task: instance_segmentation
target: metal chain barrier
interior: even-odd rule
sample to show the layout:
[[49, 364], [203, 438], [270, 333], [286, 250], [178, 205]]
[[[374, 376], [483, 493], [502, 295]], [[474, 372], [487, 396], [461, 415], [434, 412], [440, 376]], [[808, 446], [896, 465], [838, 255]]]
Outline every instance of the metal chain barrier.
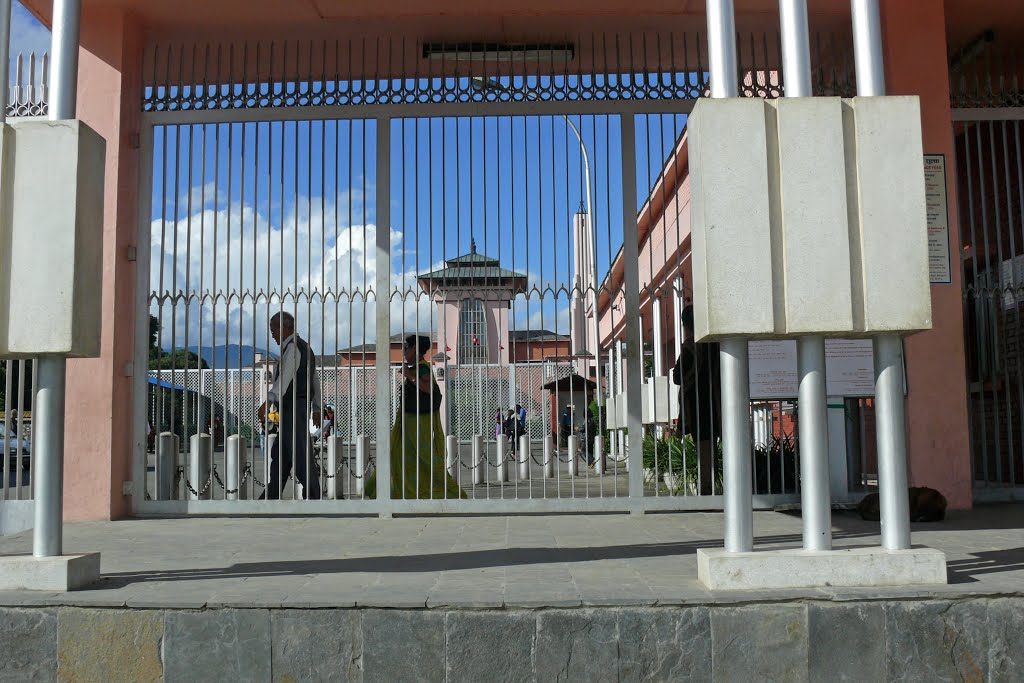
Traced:
[[212, 485], [214, 473], [216, 472], [216, 466], [212, 468], [211, 474], [207, 479], [201, 491], [196, 491], [196, 490], [184, 475], [184, 466], [179, 466], [175, 484], [176, 486], [179, 480], [184, 481], [187, 490], [193, 495], [200, 498], [204, 496]]

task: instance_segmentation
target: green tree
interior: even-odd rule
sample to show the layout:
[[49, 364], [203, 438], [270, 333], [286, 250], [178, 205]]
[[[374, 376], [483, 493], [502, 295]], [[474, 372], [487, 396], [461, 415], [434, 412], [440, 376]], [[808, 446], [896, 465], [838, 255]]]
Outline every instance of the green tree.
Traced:
[[193, 352], [185, 349], [178, 349], [168, 352], [160, 350], [157, 345], [160, 327], [158, 319], [150, 314], [149, 327], [149, 370], [167, 370], [208, 369], [208, 364]]

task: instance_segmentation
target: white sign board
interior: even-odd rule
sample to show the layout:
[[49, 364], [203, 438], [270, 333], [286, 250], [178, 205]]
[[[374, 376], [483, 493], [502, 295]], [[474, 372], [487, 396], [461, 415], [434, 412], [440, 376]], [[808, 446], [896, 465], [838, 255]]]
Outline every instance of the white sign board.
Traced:
[[[799, 386], [796, 341], [751, 341], [749, 346], [750, 399], [770, 399], [797, 398]], [[830, 339], [825, 341], [826, 361], [826, 391], [829, 396], [846, 397], [868, 397], [874, 394], [873, 352], [871, 340], [852, 340]]]
[[951, 273], [947, 189], [947, 185], [944, 155], [925, 155], [924, 162], [927, 220], [930, 279], [931, 284], [951, 284]]

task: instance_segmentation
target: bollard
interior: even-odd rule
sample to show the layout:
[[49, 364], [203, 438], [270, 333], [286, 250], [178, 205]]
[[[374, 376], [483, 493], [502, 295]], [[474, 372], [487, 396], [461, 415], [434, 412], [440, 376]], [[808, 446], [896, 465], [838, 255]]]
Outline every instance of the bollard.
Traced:
[[446, 468], [449, 475], [454, 479], [461, 484], [459, 468], [459, 458], [457, 437], [453, 435], [449, 435], [446, 439]]
[[509, 480], [506, 460], [508, 440], [504, 438], [497, 438], [496, 443], [497, 469], [497, 478], [499, 482], [508, 482]]
[[326, 497], [330, 500], [334, 500], [338, 499], [339, 487], [339, 469], [338, 464], [340, 460], [340, 453], [344, 446], [341, 436], [332, 435], [327, 438], [327, 451], [325, 481]]
[[210, 434], [194, 434], [190, 440], [190, 464], [188, 480], [194, 491], [189, 491], [190, 500], [212, 499], [211, 471], [213, 448], [213, 440]]
[[[271, 453], [277, 441], [277, 434], [270, 434], [266, 436], [265, 443], [263, 473], [263, 483], [269, 486], [271, 466]], [[287, 473], [283, 473], [283, 477], [287, 477]]]
[[360, 496], [364, 496], [365, 487], [365, 483], [369, 473], [367, 465], [368, 461], [369, 445], [370, 441], [368, 435], [360, 435], [356, 437], [355, 449], [356, 453], [355, 459], [356, 461], [356, 493]]
[[232, 435], [227, 438], [225, 453], [225, 473], [224, 477], [225, 495], [225, 500], [243, 500], [248, 497], [242, 484], [242, 478], [248, 459], [248, 449], [246, 440], [238, 435]]
[[578, 457], [577, 452], [579, 439], [577, 435], [570, 435], [568, 438], [567, 450], [568, 454], [568, 470], [569, 476], [574, 477], [578, 475]]
[[157, 447], [156, 468], [156, 500], [174, 500], [180, 498], [180, 486], [175, 486], [179, 461], [179, 437], [171, 432], [164, 432], [159, 435]]
[[617, 444], [616, 432], [612, 430], [610, 441], [610, 453], [612, 460], [616, 462], [619, 460]]
[[553, 439], [551, 435], [546, 435], [543, 442], [543, 458], [544, 476], [547, 478], [553, 478], [555, 471], [554, 461], [555, 457], [553, 445]]
[[520, 435], [519, 466], [519, 480], [528, 480], [530, 477], [530, 453], [531, 443], [528, 435]]
[[599, 475], [605, 474], [607, 465], [606, 457], [604, 451], [604, 439], [602, 435], [596, 435], [594, 441], [594, 446], [595, 472]]
[[483, 484], [486, 465], [483, 436], [479, 434], [475, 434], [472, 439], [473, 481], [474, 486]]

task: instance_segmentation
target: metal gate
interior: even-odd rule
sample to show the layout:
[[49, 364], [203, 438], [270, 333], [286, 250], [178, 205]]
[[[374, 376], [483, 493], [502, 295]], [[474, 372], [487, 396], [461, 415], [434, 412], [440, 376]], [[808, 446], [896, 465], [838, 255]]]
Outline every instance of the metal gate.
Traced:
[[962, 243], [966, 346], [973, 473], [977, 498], [1002, 497], [1024, 490], [1024, 349], [1021, 344], [1024, 331], [1024, 150], [1024, 109], [988, 109], [954, 111]]
[[[717, 458], [696, 464], [692, 443], [668, 430], [677, 414], [671, 377], [681, 338], [682, 258], [675, 246], [650, 243], [654, 206], [666, 222], [685, 209], [666, 179], [675, 171], [687, 113], [707, 89], [704, 39], [696, 33], [588, 34], [565, 43], [532, 46], [415, 44], [388, 37], [338, 44], [301, 43], [159, 47], [148, 51], [143, 109], [137, 366], [151, 369], [137, 378], [136, 428], [147, 435], [135, 459], [136, 512], [228, 511], [479, 512], [657, 509], [720, 506], [720, 484], [699, 492], [693, 480], [700, 467], [721, 469]], [[288, 480], [277, 502], [239, 501], [268, 484], [273, 411], [267, 391], [280, 361], [268, 320], [283, 310], [316, 356], [323, 410], [333, 408], [332, 435], [309, 425], [310, 447], [302, 444], [309, 480]], [[784, 85], [770, 62], [779, 38], [750, 35], [742, 42], [741, 88], [751, 96], [778, 97]], [[443, 396], [436, 421], [410, 418], [403, 407], [403, 374], [420, 372], [404, 354], [411, 335], [430, 378]], [[832, 44], [820, 60], [818, 91], [833, 94], [850, 90], [849, 73]], [[378, 474], [393, 490], [363, 495]], [[521, 432], [502, 424], [524, 407]], [[761, 502], [794, 500], [795, 491], [781, 491]], [[626, 395], [644, 397], [644, 405], [625, 405]], [[306, 442], [306, 414], [298, 428]], [[387, 421], [378, 406], [391, 404]], [[348, 484], [329, 483], [343, 473]]]

